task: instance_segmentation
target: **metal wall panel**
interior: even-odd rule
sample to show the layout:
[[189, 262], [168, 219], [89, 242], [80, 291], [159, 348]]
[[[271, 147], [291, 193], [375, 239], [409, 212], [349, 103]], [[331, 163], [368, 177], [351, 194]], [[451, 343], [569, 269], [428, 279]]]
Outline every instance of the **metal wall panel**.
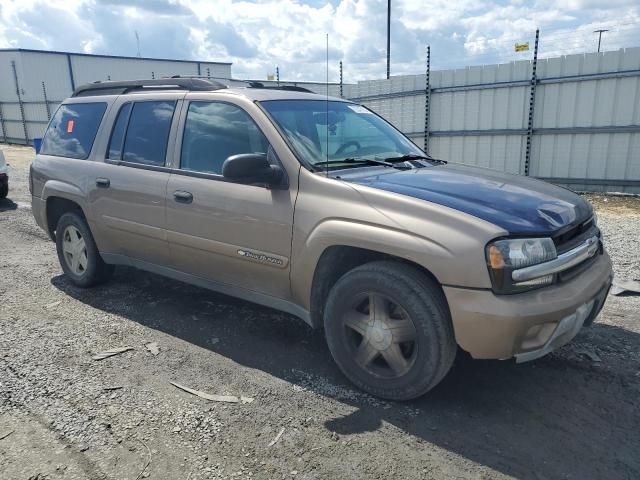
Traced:
[[[586, 129], [583, 133], [578, 133], [534, 135], [532, 149], [531, 174], [535, 176], [599, 180], [614, 179], [640, 180], [640, 152], [637, 147], [640, 135], [640, 88], [640, 49], [635, 48], [611, 52], [576, 55], [542, 60], [539, 65], [539, 71], [542, 78], [552, 78], [570, 75], [590, 75], [608, 72], [621, 72], [636, 71], [635, 75], [618, 78], [607, 78], [557, 83], [543, 83], [538, 86], [536, 98], [534, 129]], [[601, 132], [587, 130], [591, 127], [636, 127], [636, 131], [614, 133], [610, 131]], [[600, 186], [574, 184], [572, 188], [582, 188], [600, 190], [612, 190], [604, 183]], [[633, 186], [627, 187], [615, 186], [614, 190], [640, 193], [640, 188]]]
[[[571, 188], [600, 191], [611, 190], [640, 193], [640, 64], [640, 47], [611, 52], [574, 55], [539, 60], [537, 67], [538, 82], [535, 102], [530, 175], [572, 180]], [[430, 154], [453, 161], [499, 169], [514, 173], [524, 173], [530, 90], [531, 61], [521, 61], [508, 64], [431, 72], [430, 131]], [[424, 143], [425, 75], [413, 75], [382, 80], [363, 81], [349, 88], [349, 97], [364, 103], [402, 130], [420, 147]], [[620, 185], [621, 181], [628, 181], [628, 186]], [[586, 178], [588, 183], [575, 183]]]
[[435, 137], [430, 140], [430, 154], [437, 158], [445, 159], [454, 162], [490, 168], [517, 174], [522, 173], [519, 160], [524, 149], [525, 141], [524, 136], [509, 136], [505, 135], [477, 136]]
[[20, 59], [19, 54], [12, 52], [6, 52], [0, 51], [0, 102], [16, 101], [16, 92], [12, 68], [11, 61], [15, 61], [19, 67]]
[[[20, 56], [19, 81], [21, 89], [23, 93], [23, 101], [29, 102], [40, 101], [44, 101], [42, 82], [45, 82], [47, 97], [51, 100], [60, 101], [68, 97], [71, 91], [71, 85], [67, 57], [63, 54], [52, 54], [29, 52], [21, 52]], [[15, 93], [13, 98], [15, 101]]]
[[[200, 76], [208, 76], [222, 78], [231, 78], [231, 65], [227, 65], [215, 63], [205, 62], [200, 62]], [[197, 63], [195, 63], [196, 67], [196, 73], [197, 71]]]
[[72, 55], [71, 60], [76, 86], [99, 80], [104, 81], [109, 79], [114, 80], [131, 80], [168, 77], [174, 75], [197, 75], [197, 64], [178, 62], [159, 61], [135, 59], [108, 58], [100, 57], [78, 56]]

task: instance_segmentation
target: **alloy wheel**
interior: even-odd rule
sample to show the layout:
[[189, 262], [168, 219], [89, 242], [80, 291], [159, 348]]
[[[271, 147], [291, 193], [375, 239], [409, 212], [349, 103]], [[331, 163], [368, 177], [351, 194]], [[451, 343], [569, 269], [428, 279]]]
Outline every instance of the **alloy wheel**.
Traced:
[[368, 292], [357, 296], [352, 303], [352, 307], [343, 318], [346, 340], [354, 360], [358, 365], [369, 373], [379, 377], [390, 378], [397, 378], [407, 373], [415, 362], [417, 354], [417, 332], [413, 322], [405, 310], [391, 299], [377, 293]]
[[86, 245], [85, 241], [80, 231], [74, 225], [69, 225], [65, 230], [63, 236], [62, 248], [67, 265], [74, 275], [81, 276], [85, 273], [88, 265], [88, 261]]

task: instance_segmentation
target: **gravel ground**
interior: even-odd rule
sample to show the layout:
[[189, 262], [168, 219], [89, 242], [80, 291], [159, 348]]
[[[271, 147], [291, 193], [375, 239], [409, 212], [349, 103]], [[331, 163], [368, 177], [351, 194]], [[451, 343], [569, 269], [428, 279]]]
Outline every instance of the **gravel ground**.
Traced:
[[[1, 479], [202, 479], [206, 478], [283, 479], [441, 478], [622, 479], [640, 478], [640, 296], [610, 297], [596, 324], [580, 333], [573, 343], [538, 361], [518, 366], [510, 361], [474, 361], [461, 354], [448, 377], [427, 396], [409, 403], [382, 402], [353, 389], [333, 364], [321, 335], [285, 314], [133, 269], [119, 268], [112, 282], [92, 290], [75, 289], [61, 274], [54, 246], [32, 220], [27, 186], [27, 175], [32, 149], [0, 145], [12, 167], [10, 198], [0, 203], [0, 471]], [[619, 277], [640, 278], [640, 199], [592, 196], [606, 243]], [[252, 403], [217, 403], [198, 398], [174, 387], [172, 381], [206, 392], [253, 397]], [[132, 347], [131, 351], [99, 361], [91, 360], [94, 353], [116, 347]], [[155, 356], [144, 345], [155, 341], [161, 351]]]

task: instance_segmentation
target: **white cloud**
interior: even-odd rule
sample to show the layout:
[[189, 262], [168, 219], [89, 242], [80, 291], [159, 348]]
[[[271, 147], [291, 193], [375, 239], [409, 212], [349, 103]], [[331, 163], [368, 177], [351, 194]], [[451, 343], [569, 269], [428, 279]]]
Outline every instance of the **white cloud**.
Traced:
[[[134, 30], [139, 32], [143, 56], [232, 61], [234, 76], [263, 79], [279, 65], [282, 79], [321, 80], [325, 78], [325, 33], [329, 33], [330, 79], [337, 80], [339, 60], [343, 60], [346, 81], [384, 77], [386, 57], [386, 0], [268, 0], [264, 1], [192, 0], [68, 0], [64, 6], [43, 0], [5, 0], [0, 6], [0, 47], [39, 48], [134, 56], [137, 50]], [[514, 54], [512, 45], [517, 41], [532, 41], [536, 26], [541, 28], [541, 56], [594, 50], [598, 40], [593, 30], [600, 27], [610, 29], [603, 38], [604, 48], [613, 49], [640, 44], [640, 8], [635, 0], [611, 0], [605, 3], [594, 0], [437, 0], [427, 3], [422, 0], [394, 0], [392, 8], [392, 74], [423, 73], [425, 46], [431, 44], [433, 66], [443, 68], [492, 63], [530, 57], [530, 53]]]

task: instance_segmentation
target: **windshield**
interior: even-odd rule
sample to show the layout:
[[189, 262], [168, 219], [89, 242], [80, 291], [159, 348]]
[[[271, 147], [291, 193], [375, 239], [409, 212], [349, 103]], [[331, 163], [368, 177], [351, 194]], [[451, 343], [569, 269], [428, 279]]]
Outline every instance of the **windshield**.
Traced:
[[408, 155], [424, 155], [415, 145], [383, 119], [362, 106], [346, 102], [315, 100], [274, 100], [260, 102], [282, 130], [300, 158], [313, 166], [319, 166], [327, 162], [338, 163], [346, 159], [378, 159]]

